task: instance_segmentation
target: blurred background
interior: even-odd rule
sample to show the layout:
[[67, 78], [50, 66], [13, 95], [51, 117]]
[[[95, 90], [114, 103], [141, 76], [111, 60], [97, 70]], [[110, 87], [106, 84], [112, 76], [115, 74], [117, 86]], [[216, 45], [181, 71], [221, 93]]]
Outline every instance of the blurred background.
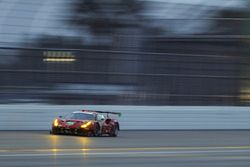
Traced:
[[250, 105], [250, 0], [191, 0], [187, 1], [179, 0], [55, 0], [45, 0], [41, 1], [35, 0], [0, 0], [0, 104], [25, 103], [74, 104], [147, 105], [207, 105], [226, 105], [230, 106], [243, 105]]

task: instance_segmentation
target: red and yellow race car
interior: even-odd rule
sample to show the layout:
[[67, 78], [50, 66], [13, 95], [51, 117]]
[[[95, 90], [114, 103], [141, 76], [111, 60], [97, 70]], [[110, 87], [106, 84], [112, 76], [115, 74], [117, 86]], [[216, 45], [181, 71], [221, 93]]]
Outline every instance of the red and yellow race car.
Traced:
[[52, 123], [52, 127], [50, 133], [53, 134], [70, 134], [74, 135], [91, 136], [99, 136], [106, 135], [115, 137], [118, 135], [118, 131], [120, 130], [119, 122], [117, 120], [110, 117], [110, 114], [121, 116], [121, 113], [115, 112], [100, 111], [88, 110], [84, 110], [80, 111], [76, 111], [69, 114], [65, 116], [60, 116], [53, 121]]

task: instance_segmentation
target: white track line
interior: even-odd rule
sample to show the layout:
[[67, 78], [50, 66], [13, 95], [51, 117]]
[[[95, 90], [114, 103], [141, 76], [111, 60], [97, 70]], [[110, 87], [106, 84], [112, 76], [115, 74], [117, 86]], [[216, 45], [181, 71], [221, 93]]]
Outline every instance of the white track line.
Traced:
[[249, 157], [250, 155], [250, 150], [211, 150], [197, 151], [193, 150], [195, 151], [135, 151], [115, 152], [80, 152], [74, 153], [76, 152], [68, 153], [56, 153], [58, 152], [50, 153], [52, 152], [44, 153], [21, 153], [15, 154], [17, 153], [9, 154], [0, 154], [0, 157], [32, 157], [51, 156], [95, 156], [118, 156], [116, 155], [122, 156], [134, 155], [133, 156], [139, 155], [137, 156], [144, 155], [150, 155], [148, 154], [155, 155], [176, 155], [183, 154], [181, 155], [196, 154], [203, 154], [222, 153], [249, 153]]

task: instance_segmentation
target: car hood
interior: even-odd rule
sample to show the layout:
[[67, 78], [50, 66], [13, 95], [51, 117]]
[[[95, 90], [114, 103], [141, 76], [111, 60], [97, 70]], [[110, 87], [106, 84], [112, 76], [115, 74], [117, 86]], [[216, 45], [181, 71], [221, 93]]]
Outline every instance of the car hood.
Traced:
[[80, 123], [82, 123], [80, 124], [85, 123], [93, 120], [86, 120], [72, 119], [66, 119], [62, 121], [66, 123], [69, 122]]

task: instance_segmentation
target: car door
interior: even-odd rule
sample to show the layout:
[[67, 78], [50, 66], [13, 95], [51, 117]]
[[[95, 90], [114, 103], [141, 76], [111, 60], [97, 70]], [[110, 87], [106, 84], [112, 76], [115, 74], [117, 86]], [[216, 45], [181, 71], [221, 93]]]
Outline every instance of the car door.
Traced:
[[100, 125], [101, 131], [102, 129], [102, 128], [106, 118], [105, 117], [104, 115], [98, 114], [97, 115], [97, 121]]

